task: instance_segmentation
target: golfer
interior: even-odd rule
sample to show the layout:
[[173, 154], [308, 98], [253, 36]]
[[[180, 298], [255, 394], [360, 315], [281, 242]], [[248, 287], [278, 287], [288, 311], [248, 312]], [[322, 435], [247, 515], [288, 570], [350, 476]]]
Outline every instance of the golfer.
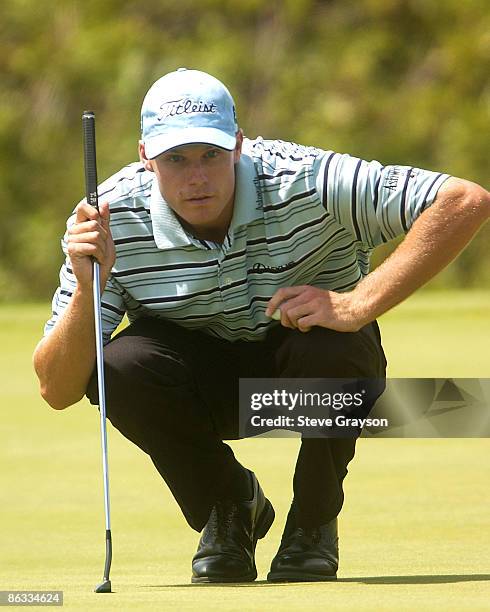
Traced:
[[[386, 362], [376, 318], [406, 298], [446, 266], [471, 239], [490, 214], [490, 193], [471, 182], [416, 168], [363, 161], [352, 156], [276, 140], [246, 139], [238, 125], [233, 99], [223, 83], [206, 73], [181, 68], [160, 78], [149, 90], [142, 104], [139, 162], [128, 165], [99, 187], [100, 213], [82, 200], [69, 219], [62, 245], [66, 258], [43, 337], [35, 351], [34, 362], [43, 398], [55, 409], [65, 409], [86, 395], [93, 405], [98, 403], [92, 286], [92, 256], [100, 262], [108, 419], [123, 435], [147, 453], [174, 496], [190, 526], [202, 534], [192, 564], [192, 582], [251, 582], [257, 575], [254, 556], [257, 540], [265, 536], [274, 519], [274, 510], [253, 473], [239, 463], [225, 440], [238, 438], [238, 386], [240, 377], [337, 378], [385, 378]], [[343, 505], [343, 481], [355, 452], [356, 436], [347, 438], [302, 438], [292, 483], [293, 497], [279, 548], [267, 576], [270, 581], [334, 580], [338, 566], [337, 517]], [[373, 248], [404, 233], [406, 237], [384, 263], [370, 273], [369, 260]], [[111, 339], [125, 312], [131, 324]]]

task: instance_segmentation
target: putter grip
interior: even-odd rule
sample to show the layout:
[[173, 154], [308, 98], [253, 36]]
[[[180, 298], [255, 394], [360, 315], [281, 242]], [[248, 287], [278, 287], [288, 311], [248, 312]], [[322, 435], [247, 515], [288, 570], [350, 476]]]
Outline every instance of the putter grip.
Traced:
[[84, 111], [82, 118], [84, 153], [85, 181], [86, 191], [86, 198], [87, 202], [98, 210], [97, 178], [96, 159], [95, 132], [95, 114], [91, 111]]

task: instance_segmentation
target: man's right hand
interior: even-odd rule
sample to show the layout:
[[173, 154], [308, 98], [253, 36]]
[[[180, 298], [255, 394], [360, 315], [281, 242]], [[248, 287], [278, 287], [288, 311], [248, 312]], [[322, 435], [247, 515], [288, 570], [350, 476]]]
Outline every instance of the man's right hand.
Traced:
[[97, 259], [100, 265], [101, 291], [104, 288], [116, 258], [115, 248], [110, 229], [110, 210], [108, 202], [99, 203], [99, 211], [84, 200], [76, 208], [76, 215], [74, 223], [68, 228], [68, 252], [72, 265], [73, 272], [77, 279], [80, 288], [90, 288], [92, 284], [93, 256]]

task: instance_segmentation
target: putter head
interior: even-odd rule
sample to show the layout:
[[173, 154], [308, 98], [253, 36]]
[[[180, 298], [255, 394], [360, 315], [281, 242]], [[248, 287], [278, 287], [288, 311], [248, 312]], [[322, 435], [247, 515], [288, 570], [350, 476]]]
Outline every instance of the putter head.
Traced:
[[111, 593], [111, 581], [109, 580], [105, 580], [105, 581], [98, 585], [94, 590], [94, 592], [99, 593]]

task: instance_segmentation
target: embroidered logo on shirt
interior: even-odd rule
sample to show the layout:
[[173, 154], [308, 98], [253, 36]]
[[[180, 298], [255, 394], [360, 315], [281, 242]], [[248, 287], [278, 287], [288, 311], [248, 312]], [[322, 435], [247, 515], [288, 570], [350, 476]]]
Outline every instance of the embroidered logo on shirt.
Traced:
[[[398, 166], [395, 166], [390, 169], [383, 185], [384, 188], [392, 191], [396, 190], [398, 185], [399, 179], [402, 175], [402, 173], [406, 175], [406, 172], [402, 172], [406, 169]], [[409, 177], [410, 179], [415, 178], [416, 174], [412, 169]]]
[[256, 210], [262, 210], [264, 204], [263, 200], [263, 196], [261, 188], [261, 182], [257, 175], [260, 173], [258, 164], [254, 162], [256, 176], [253, 180], [256, 192]]
[[382, 187], [391, 191], [396, 190], [400, 176], [401, 172], [399, 167], [394, 166], [389, 172]]
[[176, 283], [176, 292], [178, 296], [184, 295], [188, 293], [188, 287], [187, 283]]
[[266, 266], [265, 264], [259, 263], [253, 264], [252, 271], [256, 273], [277, 272], [282, 272], [294, 267], [295, 263], [296, 262], [292, 261], [284, 265], [276, 266]]

